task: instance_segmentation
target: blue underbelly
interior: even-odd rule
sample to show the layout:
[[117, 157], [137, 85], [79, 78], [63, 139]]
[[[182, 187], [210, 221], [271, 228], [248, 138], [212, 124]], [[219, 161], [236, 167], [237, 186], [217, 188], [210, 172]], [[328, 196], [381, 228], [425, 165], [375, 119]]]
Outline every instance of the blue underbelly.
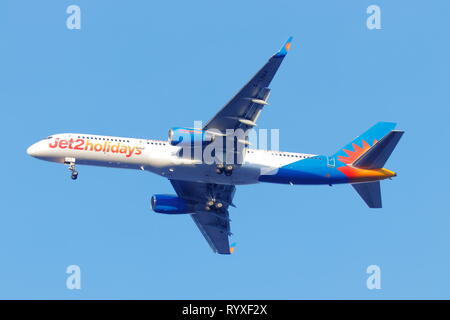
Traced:
[[312, 159], [304, 159], [279, 168], [274, 174], [268, 174], [259, 176], [259, 181], [264, 182], [294, 184], [334, 184], [347, 183], [349, 182], [348, 177], [334, 167], [330, 167], [323, 161]]

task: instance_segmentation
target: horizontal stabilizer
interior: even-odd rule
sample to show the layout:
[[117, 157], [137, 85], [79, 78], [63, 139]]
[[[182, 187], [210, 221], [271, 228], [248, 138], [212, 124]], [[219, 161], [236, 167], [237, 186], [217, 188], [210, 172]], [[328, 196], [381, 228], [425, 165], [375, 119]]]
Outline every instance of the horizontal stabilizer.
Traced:
[[357, 159], [353, 164], [353, 166], [364, 169], [374, 169], [383, 168], [386, 162], [402, 136], [405, 131], [398, 131], [394, 130], [390, 132], [374, 145], [366, 152]]
[[377, 181], [376, 182], [362, 183], [352, 184], [352, 185], [361, 197], [366, 203], [369, 207], [370, 208], [381, 208], [382, 206], [381, 193], [380, 187], [380, 183], [381, 182]]

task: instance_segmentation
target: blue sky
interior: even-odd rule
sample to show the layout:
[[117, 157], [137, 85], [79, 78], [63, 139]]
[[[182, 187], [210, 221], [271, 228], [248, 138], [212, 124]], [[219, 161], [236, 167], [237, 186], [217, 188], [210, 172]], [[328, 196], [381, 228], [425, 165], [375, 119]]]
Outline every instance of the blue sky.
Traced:
[[[125, 299], [339, 299], [450, 298], [450, 221], [448, 197], [448, 84], [450, 79], [449, 2], [440, 1], [267, 1], [81, 1], [10, 1], [0, 3], [0, 105], [2, 125], [0, 244], [0, 298]], [[32, 159], [24, 152], [29, 145], [52, 133], [73, 132], [164, 139], [171, 126], [190, 126], [194, 120], [207, 121], [291, 35], [295, 37], [291, 50], [272, 84], [271, 104], [260, 118], [259, 128], [280, 128], [280, 148], [287, 151], [330, 154], [378, 121], [395, 121], [406, 133], [386, 166], [398, 172], [398, 178], [382, 183], [384, 209], [370, 211], [350, 186], [290, 186], [267, 184], [238, 187], [235, 198], [237, 208], [231, 210], [233, 241], [238, 242], [235, 254], [228, 256], [214, 255], [189, 217], [154, 214], [149, 207], [152, 193], [173, 193], [169, 181], [146, 172], [79, 166], [80, 177], [75, 183], [64, 166]], [[78, 264], [82, 271], [82, 290], [66, 290], [66, 266]], [[73, 3], [81, 7], [81, 30], [66, 29], [66, 8]], [[373, 263], [381, 267], [381, 290], [366, 289], [366, 268]], [[381, 7], [382, 30], [368, 30], [366, 8], [373, 3]]]

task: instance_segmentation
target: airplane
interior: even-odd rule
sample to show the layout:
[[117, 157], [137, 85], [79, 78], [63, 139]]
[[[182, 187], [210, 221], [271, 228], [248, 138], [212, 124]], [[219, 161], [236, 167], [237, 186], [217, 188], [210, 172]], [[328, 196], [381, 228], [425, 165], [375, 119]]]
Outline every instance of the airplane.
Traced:
[[[74, 180], [79, 176], [75, 165], [88, 165], [145, 170], [169, 179], [177, 195], [156, 194], [151, 197], [151, 206], [154, 212], [165, 214], [189, 214], [213, 250], [219, 254], [232, 254], [235, 246], [230, 244], [230, 229], [229, 206], [235, 207], [233, 199], [237, 185], [254, 184], [262, 182], [297, 185], [323, 185], [350, 184], [370, 208], [382, 208], [380, 181], [394, 177], [396, 173], [383, 167], [405, 131], [395, 130], [396, 122], [379, 122], [349, 143], [330, 155], [319, 155], [252, 148], [247, 135], [233, 135], [235, 131], [248, 132], [254, 128], [262, 110], [268, 105], [269, 85], [291, 46], [292, 36], [284, 45], [216, 115], [200, 128], [175, 127], [170, 130], [166, 141], [76, 133], [55, 134], [33, 144], [26, 150], [29, 155], [36, 158], [67, 165]], [[218, 144], [212, 153], [213, 161], [205, 162], [200, 155], [214, 143]]]

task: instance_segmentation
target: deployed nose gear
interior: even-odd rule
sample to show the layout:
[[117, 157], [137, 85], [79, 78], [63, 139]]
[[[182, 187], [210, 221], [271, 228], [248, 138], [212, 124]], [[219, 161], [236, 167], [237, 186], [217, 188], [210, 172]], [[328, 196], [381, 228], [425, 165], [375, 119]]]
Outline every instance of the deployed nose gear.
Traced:
[[66, 158], [64, 162], [64, 164], [69, 165], [68, 169], [71, 171], [71, 178], [72, 180], [76, 180], [78, 176], [78, 172], [76, 170], [75, 163], [75, 159], [73, 158]]
[[72, 180], [76, 180], [78, 176], [78, 172], [74, 170], [73, 172], [72, 170], [71, 178]]

